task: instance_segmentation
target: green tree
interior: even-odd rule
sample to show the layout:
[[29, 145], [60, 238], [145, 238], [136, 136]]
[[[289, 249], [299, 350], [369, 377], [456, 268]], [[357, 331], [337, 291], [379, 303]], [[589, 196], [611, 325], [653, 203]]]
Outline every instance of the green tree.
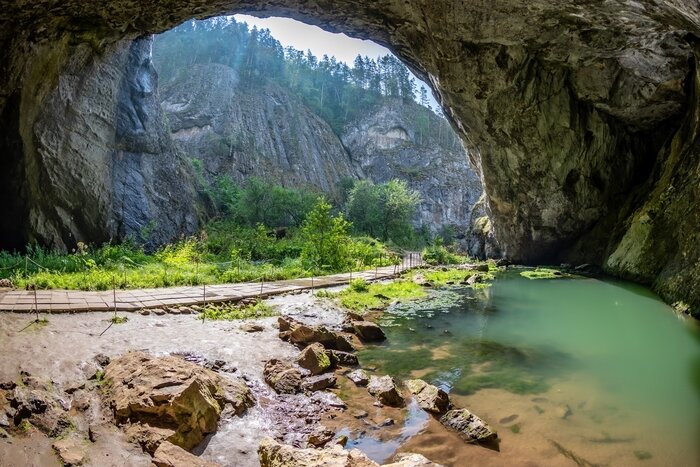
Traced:
[[349, 217], [357, 231], [384, 240], [390, 240], [400, 244], [408, 243], [412, 239], [414, 230], [411, 224], [412, 219], [420, 202], [420, 195], [414, 190], [409, 189], [407, 183], [401, 180], [392, 180], [386, 183], [377, 185], [368, 180], [363, 180], [356, 183], [350, 193], [346, 209]]
[[308, 214], [302, 227], [302, 234], [304, 241], [301, 257], [305, 267], [313, 269], [342, 270], [349, 266], [350, 262], [348, 255], [348, 246], [351, 240], [348, 233], [351, 224], [345, 220], [342, 214], [333, 215], [331, 206], [324, 198], [320, 197], [315, 206]]

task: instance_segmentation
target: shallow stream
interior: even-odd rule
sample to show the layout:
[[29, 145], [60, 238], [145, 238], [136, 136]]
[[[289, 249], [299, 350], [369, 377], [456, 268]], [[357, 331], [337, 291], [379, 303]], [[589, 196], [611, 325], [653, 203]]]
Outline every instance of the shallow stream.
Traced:
[[[420, 377], [449, 391], [454, 404], [470, 409], [493, 426], [501, 437], [500, 452], [465, 444], [445, 430], [432, 418], [413, 419], [408, 409], [406, 426], [422, 425], [421, 435], [402, 439], [402, 451], [421, 452], [434, 461], [452, 465], [572, 465], [700, 466], [700, 333], [695, 322], [678, 318], [671, 309], [646, 289], [620, 281], [583, 278], [543, 280], [532, 280], [521, 277], [516, 270], [501, 275], [490, 287], [482, 289], [446, 288], [432, 292], [428, 299], [392, 307], [380, 318], [389, 338], [385, 344], [366, 348], [360, 355], [362, 366], [377, 366], [377, 372], [404, 378]], [[351, 440], [354, 446], [370, 450], [377, 461], [389, 456], [396, 446], [385, 442], [386, 449], [378, 448], [377, 441], [368, 437]]]

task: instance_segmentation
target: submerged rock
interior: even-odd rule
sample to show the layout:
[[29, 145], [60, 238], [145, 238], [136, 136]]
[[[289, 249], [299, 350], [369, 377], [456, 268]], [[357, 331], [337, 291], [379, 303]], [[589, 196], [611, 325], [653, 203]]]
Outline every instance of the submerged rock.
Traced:
[[356, 369], [345, 376], [358, 386], [366, 386], [369, 382], [369, 376], [365, 371], [361, 369]]
[[444, 414], [439, 420], [443, 425], [456, 431], [463, 439], [469, 443], [477, 443], [487, 445], [491, 445], [497, 443], [498, 437], [497, 433], [490, 428], [483, 420], [466, 409], [453, 409]]
[[323, 345], [319, 343], [314, 343], [307, 346], [300, 354], [297, 358], [297, 362], [301, 367], [310, 371], [312, 375], [318, 375], [328, 370], [331, 366], [331, 362], [325, 351], [325, 349]]
[[382, 341], [386, 339], [385, 333], [383, 331], [377, 324], [367, 321], [353, 321], [352, 324], [354, 331], [361, 340], [370, 342], [373, 341]]
[[150, 426], [174, 430], [174, 434], [167, 440], [185, 449], [191, 449], [200, 443], [206, 434], [216, 431], [220, 413], [226, 407], [230, 407], [238, 416], [255, 403], [249, 388], [241, 381], [223, 378], [214, 372], [175, 356], [153, 357], [142, 352], [132, 352], [111, 361], [105, 370], [106, 392], [108, 402], [118, 423], [134, 422], [139, 421]]
[[376, 376], [371, 376], [367, 388], [368, 392], [379, 400], [382, 404], [395, 407], [402, 407], [405, 403], [399, 392], [393, 379], [389, 375], [380, 377]]
[[271, 359], [266, 363], [263, 372], [265, 382], [278, 393], [283, 394], [293, 394], [298, 393], [301, 389], [302, 376], [300, 371], [290, 362], [275, 359]]
[[443, 413], [448, 410], [451, 404], [447, 393], [441, 389], [429, 384], [421, 379], [415, 379], [404, 382], [407, 388], [415, 398], [420, 407], [425, 410], [432, 413], [439, 414]]

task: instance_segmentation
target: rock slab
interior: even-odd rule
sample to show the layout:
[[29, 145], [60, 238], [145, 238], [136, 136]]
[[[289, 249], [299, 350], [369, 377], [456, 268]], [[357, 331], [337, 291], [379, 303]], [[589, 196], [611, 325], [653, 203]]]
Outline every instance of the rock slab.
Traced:
[[409, 391], [415, 398], [419, 406], [426, 411], [436, 414], [440, 414], [446, 412], [451, 405], [448, 394], [444, 391], [420, 379], [406, 381], [405, 385]]
[[367, 388], [369, 393], [378, 399], [382, 404], [394, 407], [402, 407], [405, 403], [398, 390], [393, 378], [387, 375], [381, 377], [375, 376], [371, 376]]
[[487, 445], [497, 443], [498, 437], [497, 433], [490, 428], [490, 426], [477, 416], [473, 414], [467, 409], [454, 409], [447, 412], [440, 418], [440, 422], [445, 426], [456, 431], [467, 443], [477, 443]]
[[249, 388], [240, 380], [223, 378], [214, 372], [176, 356], [154, 357], [142, 352], [132, 352], [112, 360], [105, 369], [105, 383], [107, 400], [118, 424], [140, 422], [151, 426], [173, 430], [174, 434], [167, 440], [188, 451], [198, 445], [207, 434], [216, 431], [221, 411], [229, 406], [238, 416], [255, 403]]

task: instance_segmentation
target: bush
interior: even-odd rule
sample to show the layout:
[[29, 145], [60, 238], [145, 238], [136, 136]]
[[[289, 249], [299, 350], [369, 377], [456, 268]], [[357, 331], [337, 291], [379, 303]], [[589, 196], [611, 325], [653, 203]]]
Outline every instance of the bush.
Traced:
[[468, 257], [462, 256], [451, 252], [443, 246], [441, 237], [436, 237], [433, 241], [432, 245], [430, 245], [423, 250], [422, 255], [423, 260], [428, 264], [433, 265], [437, 265], [460, 264], [468, 261]]
[[369, 285], [366, 281], [366, 280], [362, 278], [358, 278], [351, 281], [349, 285], [349, 289], [355, 292], [367, 292], [369, 289]]

